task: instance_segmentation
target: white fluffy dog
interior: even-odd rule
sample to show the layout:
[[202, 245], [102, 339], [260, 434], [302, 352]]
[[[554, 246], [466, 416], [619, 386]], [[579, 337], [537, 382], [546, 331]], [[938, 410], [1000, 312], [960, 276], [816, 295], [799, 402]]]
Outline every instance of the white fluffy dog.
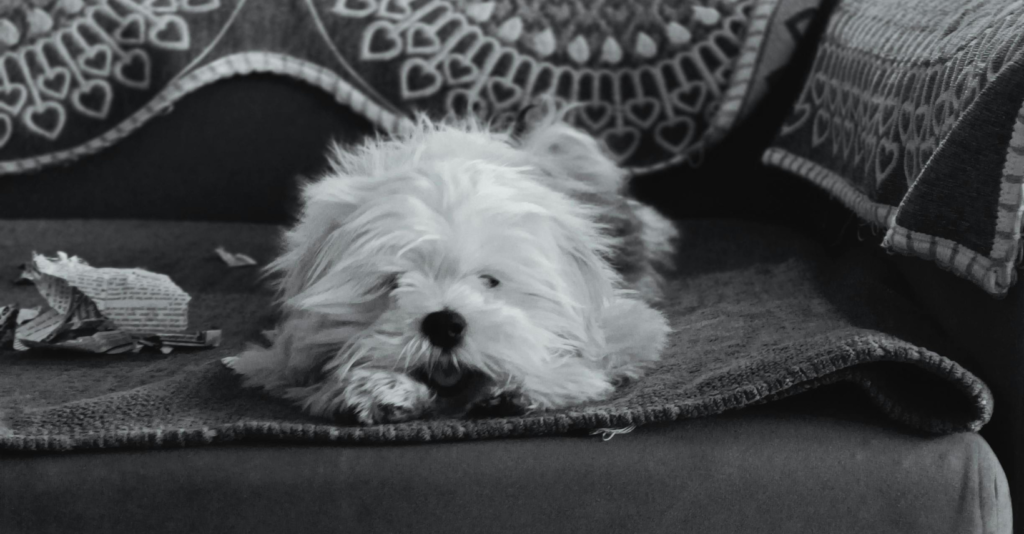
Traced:
[[268, 269], [278, 276], [282, 316], [272, 347], [252, 347], [224, 362], [244, 377], [245, 384], [291, 401], [312, 415], [341, 419], [352, 417], [361, 424], [390, 423], [429, 417], [460, 417], [492, 409], [502, 413], [559, 408], [607, 397], [621, 380], [640, 377], [645, 366], [658, 359], [669, 329], [664, 316], [648, 304], [658, 301], [663, 290], [662, 272], [674, 263], [675, 226], [651, 209], [623, 196], [625, 173], [606, 157], [595, 140], [553, 115], [522, 134], [494, 130], [471, 120], [440, 125], [422, 117], [413, 132], [393, 138], [372, 140], [352, 150], [335, 147], [330, 173], [304, 188], [304, 206], [300, 220], [284, 237], [284, 252]]

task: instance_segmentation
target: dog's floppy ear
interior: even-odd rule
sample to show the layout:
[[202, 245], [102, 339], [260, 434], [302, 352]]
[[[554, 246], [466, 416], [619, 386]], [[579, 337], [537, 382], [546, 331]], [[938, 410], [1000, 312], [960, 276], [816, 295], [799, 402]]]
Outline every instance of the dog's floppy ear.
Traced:
[[341, 258], [347, 241], [338, 231], [353, 215], [373, 191], [376, 180], [351, 170], [345, 159], [354, 160], [359, 154], [336, 144], [334, 151], [331, 170], [320, 179], [307, 181], [302, 184], [302, 206], [298, 222], [284, 234], [282, 254], [266, 268], [269, 273], [279, 275], [278, 286], [280, 296], [284, 301], [295, 296], [307, 287], [321, 278], [331, 266], [329, 259]]
[[612, 160], [594, 137], [568, 124], [564, 119], [565, 114], [573, 108], [553, 110], [533, 106], [524, 108], [513, 130], [520, 148], [529, 155], [533, 163], [556, 179], [552, 185], [566, 191], [585, 191], [603, 195], [620, 194], [625, 184], [626, 173]]
[[553, 234], [559, 249], [566, 259], [560, 263], [561, 274], [559, 278], [567, 284], [572, 303], [578, 306], [574, 311], [582, 318], [586, 332], [581, 334], [588, 345], [595, 348], [603, 346], [600, 323], [605, 308], [614, 297], [616, 289], [620, 284], [620, 276], [607, 261], [613, 251], [613, 242], [597, 223], [594, 207], [578, 204], [572, 204], [551, 212]]

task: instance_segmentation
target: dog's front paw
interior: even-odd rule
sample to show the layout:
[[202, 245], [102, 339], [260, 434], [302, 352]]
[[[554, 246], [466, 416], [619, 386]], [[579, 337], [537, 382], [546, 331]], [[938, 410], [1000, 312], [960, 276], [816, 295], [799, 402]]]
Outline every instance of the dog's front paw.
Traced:
[[507, 390], [494, 390], [489, 396], [476, 403], [468, 413], [468, 417], [473, 418], [498, 417], [510, 417], [523, 415], [531, 411], [531, 401], [519, 391], [505, 389]]
[[360, 423], [366, 425], [403, 422], [421, 417], [428, 411], [433, 395], [427, 386], [405, 374], [384, 370], [371, 370], [359, 369], [353, 371], [349, 385], [345, 392], [346, 405]]
[[350, 415], [363, 425], [404, 422], [422, 417], [429, 411], [434, 397], [427, 386], [405, 374], [388, 370], [372, 369], [354, 369], [341, 381], [323, 384], [300, 401], [312, 415], [340, 419]]

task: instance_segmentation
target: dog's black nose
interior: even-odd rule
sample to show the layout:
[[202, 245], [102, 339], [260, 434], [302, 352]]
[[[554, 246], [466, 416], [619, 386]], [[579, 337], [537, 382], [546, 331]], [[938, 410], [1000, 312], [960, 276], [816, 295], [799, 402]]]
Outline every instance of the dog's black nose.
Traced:
[[446, 309], [431, 313], [424, 318], [421, 325], [421, 329], [433, 345], [446, 350], [455, 347], [462, 339], [466, 326], [466, 321], [459, 313]]

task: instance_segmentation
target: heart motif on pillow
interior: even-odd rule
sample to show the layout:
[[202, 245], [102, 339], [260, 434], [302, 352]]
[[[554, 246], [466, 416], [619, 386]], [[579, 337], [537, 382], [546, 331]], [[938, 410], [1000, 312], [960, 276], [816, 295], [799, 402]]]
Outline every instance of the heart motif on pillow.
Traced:
[[828, 112], [823, 109], [819, 109], [815, 114], [812, 128], [811, 143], [811, 147], [816, 147], [822, 144], [829, 136], [831, 129], [831, 117]]
[[105, 119], [109, 113], [111, 103], [113, 96], [112, 88], [108, 82], [104, 80], [88, 80], [82, 86], [75, 89], [72, 93], [72, 102], [77, 111], [89, 117], [100, 120]]
[[149, 87], [151, 79], [151, 65], [149, 56], [140, 49], [134, 49], [127, 52], [124, 58], [119, 61], [114, 69], [114, 76], [118, 81], [127, 86], [134, 89], [144, 90]]
[[25, 123], [29, 130], [50, 140], [56, 139], [59, 135], [64, 126], [66, 119], [66, 114], [64, 108], [55, 102], [49, 101], [41, 101], [25, 108], [25, 112], [22, 116]]
[[459, 85], [473, 81], [479, 76], [479, 68], [473, 63], [462, 55], [453, 54], [446, 59], [444, 63], [444, 70], [447, 82], [451, 85]]
[[188, 25], [181, 17], [172, 15], [158, 18], [153, 23], [149, 32], [149, 37], [153, 44], [165, 49], [174, 50], [188, 50], [190, 47], [190, 34]]
[[488, 82], [487, 89], [491, 101], [496, 109], [502, 109], [510, 107], [516, 104], [520, 99], [522, 95], [522, 89], [516, 85], [501, 78], [493, 78]]
[[14, 83], [0, 86], [0, 110], [15, 116], [19, 114], [23, 107], [27, 99], [27, 89], [21, 84]]
[[626, 126], [607, 129], [601, 139], [606, 147], [618, 160], [622, 160], [632, 155], [636, 150], [639, 144], [640, 138], [640, 132], [635, 128]]
[[441, 48], [441, 43], [438, 37], [426, 24], [416, 23], [409, 27], [407, 31], [406, 52], [411, 55], [424, 55], [431, 54], [437, 51]]
[[599, 130], [605, 126], [613, 116], [612, 107], [609, 103], [602, 101], [591, 101], [582, 105], [576, 116], [586, 126], [593, 131]]
[[361, 47], [360, 59], [367, 61], [380, 61], [393, 59], [402, 52], [402, 42], [393, 24], [386, 21], [375, 21], [367, 27], [363, 35]]
[[653, 125], [658, 117], [661, 107], [657, 99], [650, 97], [641, 97], [627, 102], [625, 107], [626, 115], [630, 120], [642, 128], [648, 128]]
[[692, 82], [675, 90], [671, 93], [671, 97], [676, 108], [689, 113], [699, 113], [704, 107], [707, 94], [707, 88], [703, 83]]
[[110, 75], [112, 62], [112, 51], [107, 45], [97, 45], [88, 48], [78, 56], [77, 63], [84, 73], [98, 77], [106, 77]]
[[674, 152], [680, 152], [691, 145], [696, 129], [694, 122], [690, 117], [681, 116], [662, 123], [655, 130], [655, 141], [661, 146], [667, 150]]
[[881, 139], [878, 143], [875, 158], [875, 184], [881, 184], [891, 173], [895, 169], [900, 148], [899, 143], [886, 139]]
[[71, 80], [70, 72], [64, 67], [56, 67], [47, 72], [42, 74], [36, 78], [36, 84], [41, 94], [45, 95], [57, 100], [61, 100], [65, 98], [68, 92]]
[[142, 15], [137, 13], [133, 13], [125, 18], [119, 27], [115, 30], [113, 35], [119, 43], [127, 45], [139, 45], [145, 43], [145, 21]]
[[443, 80], [442, 74], [431, 64], [419, 58], [411, 58], [404, 63], [401, 70], [402, 90], [403, 97], [409, 99], [421, 98], [433, 94], [441, 87]]

